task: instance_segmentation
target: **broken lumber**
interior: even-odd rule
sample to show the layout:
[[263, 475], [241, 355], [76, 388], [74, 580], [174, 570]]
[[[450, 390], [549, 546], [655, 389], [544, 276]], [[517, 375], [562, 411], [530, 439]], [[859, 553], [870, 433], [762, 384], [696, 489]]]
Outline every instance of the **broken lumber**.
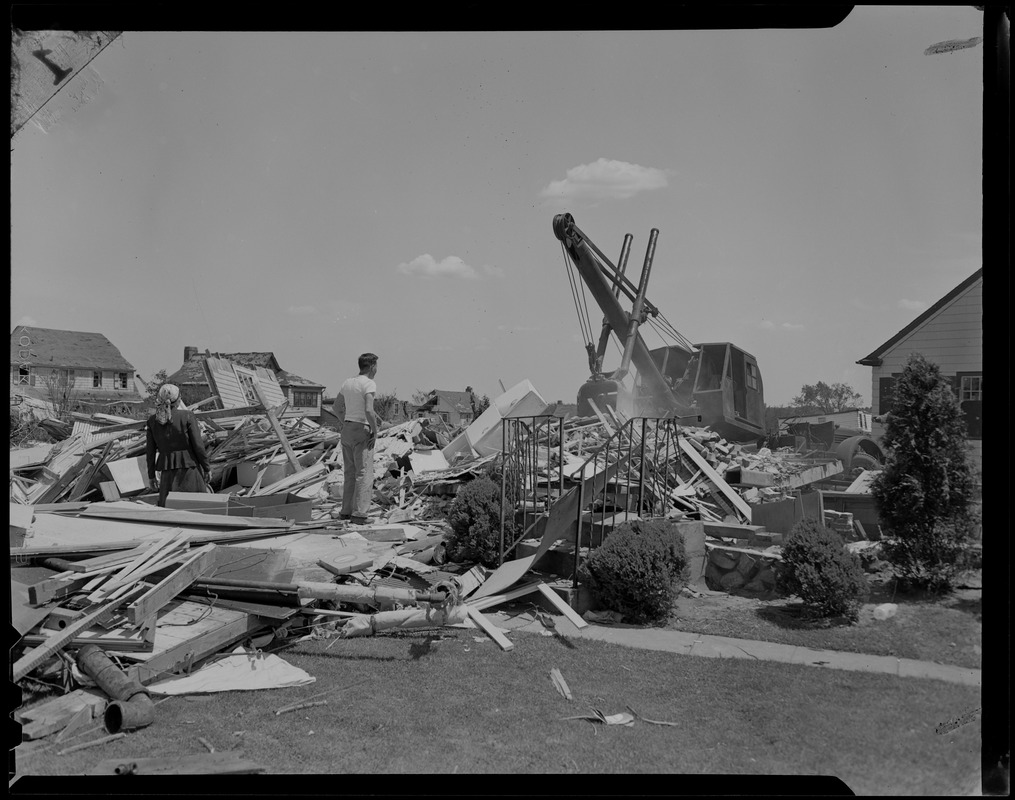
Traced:
[[129, 622], [133, 625], [138, 625], [144, 620], [154, 614], [179, 594], [184, 591], [199, 577], [216, 565], [214, 553], [217, 545], [209, 544], [198, 549], [172, 573], [128, 606], [126, 613]]
[[724, 480], [689, 442], [685, 437], [678, 437], [679, 445], [683, 451], [715, 486], [749, 524], [751, 520], [751, 508], [736, 491], [731, 488]]
[[55, 635], [49, 638], [45, 643], [34, 648], [26, 653], [14, 664], [12, 672], [12, 680], [16, 682], [22, 679], [32, 670], [61, 649], [74, 638], [80, 632], [91, 626], [100, 616], [126, 602], [132, 596], [128, 594], [102, 606], [87, 614]]

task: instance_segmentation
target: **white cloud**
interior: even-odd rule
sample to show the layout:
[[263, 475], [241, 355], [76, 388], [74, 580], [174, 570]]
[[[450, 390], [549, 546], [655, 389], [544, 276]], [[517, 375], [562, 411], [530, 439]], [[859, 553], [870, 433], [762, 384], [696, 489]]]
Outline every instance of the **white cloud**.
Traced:
[[785, 330], [790, 330], [794, 331], [799, 330], [803, 330], [805, 325], [787, 322], [777, 323], [771, 320], [763, 319], [758, 323], [758, 327], [764, 330], [773, 330], [777, 328]]
[[288, 313], [296, 315], [307, 315], [317, 313], [317, 309], [313, 306], [290, 306], [287, 310]]
[[917, 300], [909, 300], [904, 298], [899, 300], [898, 307], [906, 310], [919, 312], [924, 310], [928, 307], [925, 302]]
[[459, 256], [449, 256], [439, 261], [429, 254], [423, 254], [407, 262], [400, 263], [397, 267], [398, 271], [407, 275], [418, 275], [428, 278], [457, 278], [471, 280], [479, 279], [483, 276], [502, 277], [504, 273], [502, 268], [490, 265], [483, 265], [478, 269], [464, 262]]
[[540, 192], [541, 197], [566, 201], [587, 200], [627, 199], [642, 191], [664, 188], [668, 185], [667, 171], [651, 167], [645, 167], [627, 162], [601, 158], [590, 164], [582, 164], [568, 169], [564, 180], [554, 180]]

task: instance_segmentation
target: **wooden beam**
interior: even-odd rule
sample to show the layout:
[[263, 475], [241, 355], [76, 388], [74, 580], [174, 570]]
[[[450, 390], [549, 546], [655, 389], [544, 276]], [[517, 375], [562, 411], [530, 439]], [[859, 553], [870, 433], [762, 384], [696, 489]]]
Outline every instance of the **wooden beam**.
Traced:
[[[205, 412], [195, 412], [195, 417], [199, 420], [217, 419], [259, 413], [263, 413], [264, 409], [260, 406], [247, 406], [238, 408], [218, 409]], [[147, 423], [147, 418], [128, 423], [106, 426], [101, 429], [101, 433], [113, 433], [144, 429]]]
[[90, 453], [84, 453], [73, 465], [62, 474], [60, 478], [47, 489], [40, 494], [35, 500], [35, 505], [54, 502], [80, 473], [86, 468], [92, 457]]
[[214, 545], [210, 544], [200, 548], [173, 572], [128, 606], [126, 613], [127, 619], [132, 625], [136, 625], [156, 612], [190, 586], [194, 580], [215, 566]]
[[471, 605], [466, 604], [465, 608], [469, 618], [501, 647], [505, 651], [513, 649], [514, 644], [503, 635], [498, 628], [483, 615], [478, 609]]
[[101, 616], [108, 611], [121, 605], [131, 599], [129, 595], [110, 602], [92, 611], [47, 640], [46, 643], [27, 652], [12, 666], [12, 681], [17, 682], [48, 658], [60, 650], [80, 632], [88, 628]]
[[679, 446], [690, 459], [717, 488], [732, 505], [749, 523], [751, 519], [751, 508], [736, 491], [729, 486], [725, 481], [684, 437], [678, 437]]
[[580, 629], [588, 626], [588, 623], [579, 615], [551, 588], [544, 583], [539, 583], [537, 586], [538, 591], [564, 616], [573, 624]]
[[183, 668], [190, 664], [194, 664], [257, 631], [267, 626], [259, 617], [243, 614], [237, 618], [205, 633], [183, 642], [161, 653], [155, 654], [144, 661], [136, 663], [124, 670], [130, 678], [136, 678], [144, 685], [152, 682], [161, 676]]
[[269, 404], [263, 393], [259, 380], [255, 376], [252, 381], [252, 385], [260, 403], [265, 407], [268, 420], [279, 439], [282, 445], [286, 455], [291, 465], [292, 465], [298, 473], [302, 468], [288, 440], [284, 431], [281, 427], [277, 414], [277, 409], [269, 407]]

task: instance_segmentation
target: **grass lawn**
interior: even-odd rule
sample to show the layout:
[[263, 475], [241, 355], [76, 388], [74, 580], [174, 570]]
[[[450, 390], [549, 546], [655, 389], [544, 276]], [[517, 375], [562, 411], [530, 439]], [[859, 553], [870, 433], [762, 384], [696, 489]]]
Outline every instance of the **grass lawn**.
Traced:
[[[702, 598], [680, 597], [665, 627], [682, 631], [765, 641], [809, 647], [923, 660], [981, 669], [982, 623], [982, 603], [980, 589], [962, 590], [938, 599], [917, 595], [904, 595], [894, 592], [891, 583], [873, 581], [871, 595], [855, 624], [809, 620], [804, 617], [802, 604], [795, 598], [760, 599], [756, 597], [727, 595]], [[896, 615], [886, 620], [876, 620], [873, 611], [877, 604], [893, 602], [899, 607]], [[978, 582], [978, 576], [969, 575], [969, 582]]]
[[[449, 629], [434, 633], [396, 634], [334, 642], [305, 641], [279, 653], [317, 678], [316, 683], [300, 688], [170, 698], [157, 705], [155, 723], [120, 740], [62, 756], [54, 755], [61, 747], [102, 734], [100, 730], [63, 744], [26, 743], [17, 750], [19, 774], [49, 776], [78, 776], [103, 758], [205, 753], [198, 736], [223, 751], [235, 746], [269, 772], [342, 775], [326, 785], [329, 792], [500, 793], [516, 781], [488, 777], [494, 773], [551, 775], [555, 778], [517, 783], [538, 790], [551, 786], [597, 794], [607, 787], [626, 795], [649, 785], [620, 775], [660, 773], [700, 776], [668, 784], [673, 791], [722, 790], [722, 780], [702, 776], [835, 775], [857, 794], [970, 794], [979, 778], [979, 716], [941, 736], [934, 727], [981, 707], [979, 689], [942, 682], [738, 659], [718, 660], [631, 649], [591, 640], [562, 641], [525, 632], [511, 635], [516, 648], [505, 653], [475, 630]], [[668, 727], [638, 721], [631, 727], [563, 719], [595, 708], [610, 716], [629, 707], [646, 718], [678, 723]], [[328, 704], [277, 716], [273, 710], [334, 689]], [[553, 688], [548, 671], [560, 668], [575, 698], [569, 703]], [[272, 785], [270, 777], [230, 776], [232, 790]], [[27, 779], [12, 786], [13, 794], [64, 784]], [[464, 782], [444, 777], [454, 773], [486, 774]], [[294, 794], [311, 785], [290, 781]]]

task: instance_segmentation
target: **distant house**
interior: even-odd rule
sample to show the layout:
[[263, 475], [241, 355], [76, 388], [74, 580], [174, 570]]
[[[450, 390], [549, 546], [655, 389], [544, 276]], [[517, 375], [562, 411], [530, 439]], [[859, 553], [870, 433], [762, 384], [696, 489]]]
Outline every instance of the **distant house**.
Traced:
[[[263, 367], [275, 375], [289, 405], [283, 417], [305, 417], [319, 422], [321, 418], [324, 385], [314, 382], [282, 369], [272, 352], [243, 352], [239, 353], [216, 353], [215, 356], [248, 368]], [[212, 354], [208, 350], [201, 354], [196, 347], [188, 346], [184, 348], [184, 362], [181, 368], [168, 377], [167, 382], [180, 386], [182, 399], [189, 405], [209, 397], [211, 392], [202, 362]]]
[[803, 423], [820, 424], [832, 421], [836, 426], [853, 430], [857, 430], [870, 435], [872, 431], [872, 414], [866, 411], [858, 410], [788, 416], [779, 416], [779, 423]]
[[431, 416], [438, 416], [446, 423], [453, 426], [468, 425], [473, 421], [475, 414], [473, 402], [475, 397], [472, 393], [465, 391], [432, 390], [424, 403], [415, 408], [416, 417]]
[[950, 379], [966, 418], [967, 434], [975, 461], [982, 470], [982, 409], [983, 387], [982, 308], [982, 267], [970, 276], [882, 345], [856, 363], [872, 367], [872, 386], [873, 414], [880, 415], [890, 412], [895, 381], [900, 377], [909, 355], [917, 351], [939, 367], [944, 375]]
[[29, 407], [45, 416], [62, 411], [101, 411], [114, 414], [126, 414], [143, 402], [134, 383], [135, 369], [104, 334], [20, 326], [11, 333], [11, 404]]

